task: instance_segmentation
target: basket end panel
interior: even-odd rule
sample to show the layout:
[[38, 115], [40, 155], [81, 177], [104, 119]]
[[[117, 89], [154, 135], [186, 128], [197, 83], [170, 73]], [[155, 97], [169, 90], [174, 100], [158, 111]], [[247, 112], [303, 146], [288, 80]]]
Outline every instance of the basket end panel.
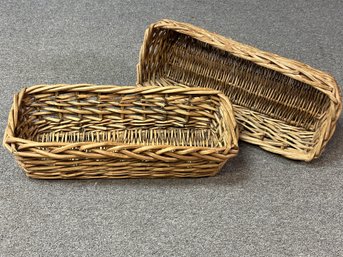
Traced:
[[240, 138], [242, 140], [259, 146], [265, 150], [291, 159], [298, 160], [308, 161], [314, 158], [314, 154], [313, 153], [318, 143], [318, 130], [308, 130], [305, 128], [290, 125], [286, 122], [281, 121], [253, 111], [240, 106], [234, 105], [235, 114], [240, 130]]
[[329, 107], [326, 115], [324, 116], [316, 135], [317, 139], [317, 143], [313, 149], [312, 155], [314, 159], [320, 157], [320, 156], [325, 149], [326, 146], [330, 140], [333, 136], [336, 129], [336, 125], [340, 116], [342, 109], [342, 103], [340, 97], [337, 102], [331, 101], [330, 107]]
[[239, 148], [238, 142], [239, 138], [239, 130], [235, 117], [233, 108], [231, 103], [228, 97], [223, 94], [219, 94], [219, 99], [220, 97], [221, 103], [219, 113], [220, 116], [217, 122], [218, 123], [217, 130], [219, 130], [219, 136], [222, 137], [228, 147], [236, 152], [237, 155]]
[[157, 79], [161, 77], [165, 72], [165, 68], [167, 61], [168, 56], [167, 54], [169, 50], [177, 39], [176, 33], [174, 30], [165, 28], [161, 26], [159, 26], [159, 22], [152, 24], [146, 29], [142, 45], [140, 49], [139, 57], [139, 61], [137, 65], [137, 84], [142, 84], [145, 82]]
[[19, 115], [19, 111], [22, 103], [22, 100], [25, 94], [26, 90], [26, 87], [19, 92], [13, 96], [13, 101], [9, 114], [8, 119], [3, 138], [3, 147], [5, 147], [8, 151], [12, 153], [16, 151], [16, 146], [14, 141], [9, 140], [15, 138], [15, 131], [18, 124]]

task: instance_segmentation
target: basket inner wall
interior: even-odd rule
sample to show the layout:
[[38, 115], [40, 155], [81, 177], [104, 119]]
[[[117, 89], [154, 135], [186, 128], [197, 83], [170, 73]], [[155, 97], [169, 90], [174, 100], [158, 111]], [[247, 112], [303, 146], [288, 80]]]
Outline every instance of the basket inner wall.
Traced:
[[161, 29], [155, 29], [152, 40], [148, 46], [148, 52], [142, 68], [143, 81], [163, 79], [180, 83], [187, 86], [202, 87], [210, 87], [222, 91], [229, 97], [233, 104], [282, 122], [291, 126], [298, 127], [306, 131], [315, 131], [323, 117], [330, 103], [328, 96], [311, 86], [293, 79], [275, 71], [259, 66], [252, 62], [236, 57], [225, 51], [219, 49], [188, 36], [171, 30]]
[[151, 94], [129, 94], [125, 95], [109, 93], [71, 92], [58, 92], [56, 93], [28, 94], [23, 98], [19, 113], [19, 121], [15, 132], [16, 136], [25, 139], [42, 142], [97, 142], [110, 141], [127, 144], [202, 146], [207, 147], [220, 147], [225, 145], [218, 130], [221, 119], [219, 97], [215, 95]]

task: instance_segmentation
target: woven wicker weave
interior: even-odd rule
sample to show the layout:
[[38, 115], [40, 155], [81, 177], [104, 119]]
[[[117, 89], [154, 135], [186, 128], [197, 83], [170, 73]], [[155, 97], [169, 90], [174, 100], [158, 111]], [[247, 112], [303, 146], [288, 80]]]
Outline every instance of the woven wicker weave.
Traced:
[[240, 138], [245, 141], [256, 144], [269, 151], [283, 155], [289, 158], [308, 161], [319, 156], [335, 130], [336, 122], [341, 111], [341, 100], [339, 88], [334, 79], [328, 74], [296, 61], [287, 59], [274, 54], [259, 50], [189, 24], [167, 20], [163, 20], [152, 25], [146, 30], [137, 68], [138, 78], [137, 83], [162, 86], [179, 84], [190, 87], [208, 87], [223, 91], [233, 103], [236, 119], [240, 127]]
[[21, 90], [14, 98], [4, 138], [4, 146], [15, 155], [16, 159], [27, 175], [33, 178], [50, 179], [111, 178], [164, 177], [198, 177], [215, 175], [227, 160], [238, 153], [238, 132], [231, 105], [227, 97], [218, 91], [203, 88], [157, 87], [129, 87], [86, 85], [38, 85]]

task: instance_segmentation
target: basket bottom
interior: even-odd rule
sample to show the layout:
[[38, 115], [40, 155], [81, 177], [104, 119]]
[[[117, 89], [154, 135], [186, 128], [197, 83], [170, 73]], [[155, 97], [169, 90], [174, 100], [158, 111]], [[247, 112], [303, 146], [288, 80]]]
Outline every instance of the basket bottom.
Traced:
[[170, 128], [166, 129], [133, 129], [102, 131], [98, 131], [100, 130], [83, 132], [75, 131], [70, 132], [56, 131], [45, 133], [41, 133], [36, 136], [35, 141], [42, 142], [64, 142], [68, 143], [83, 142], [107, 142], [107, 141], [125, 144], [129, 144], [160, 145], [184, 146], [207, 147], [221, 147], [223, 146], [216, 133], [210, 129], [197, 129], [175, 128]]

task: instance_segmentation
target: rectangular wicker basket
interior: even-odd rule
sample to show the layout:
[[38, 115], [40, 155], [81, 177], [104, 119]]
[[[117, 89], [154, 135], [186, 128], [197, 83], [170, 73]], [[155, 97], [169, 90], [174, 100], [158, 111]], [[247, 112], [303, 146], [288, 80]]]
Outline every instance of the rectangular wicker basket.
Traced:
[[137, 83], [143, 86], [147, 83], [161, 86], [172, 85], [181, 85], [191, 87], [209, 87], [224, 92], [232, 102], [237, 122], [240, 126], [240, 139], [258, 145], [266, 150], [294, 159], [309, 161], [319, 156], [326, 144], [333, 134], [341, 109], [341, 98], [339, 89], [333, 77], [328, 74], [310, 67], [302, 63], [292, 60], [248, 46], [189, 24], [168, 20], [163, 20], [152, 25], [146, 30], [137, 68]]
[[161, 87], [122, 87], [106, 85], [78, 85], [41, 85], [25, 88], [15, 95], [4, 137], [4, 145], [15, 157], [28, 176], [33, 178], [48, 179], [112, 178], [165, 177], [198, 177], [215, 175], [226, 161], [238, 153], [238, 130], [229, 99], [219, 91], [201, 88]]

